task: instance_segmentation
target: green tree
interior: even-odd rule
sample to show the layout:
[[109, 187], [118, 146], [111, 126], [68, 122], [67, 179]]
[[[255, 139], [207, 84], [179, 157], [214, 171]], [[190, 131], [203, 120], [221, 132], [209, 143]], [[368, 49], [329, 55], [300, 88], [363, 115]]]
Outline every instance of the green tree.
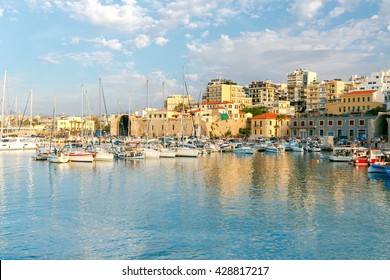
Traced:
[[256, 107], [246, 108], [240, 109], [244, 112], [246, 113], [250, 113], [254, 116], [253, 117], [263, 114], [268, 112], [267, 111], [266, 107], [260, 106], [262, 107]]
[[376, 106], [378, 107], [372, 108], [372, 109], [367, 111], [366, 114], [371, 115], [378, 115], [379, 112], [385, 112], [387, 111], [386, 108], [380, 106]]

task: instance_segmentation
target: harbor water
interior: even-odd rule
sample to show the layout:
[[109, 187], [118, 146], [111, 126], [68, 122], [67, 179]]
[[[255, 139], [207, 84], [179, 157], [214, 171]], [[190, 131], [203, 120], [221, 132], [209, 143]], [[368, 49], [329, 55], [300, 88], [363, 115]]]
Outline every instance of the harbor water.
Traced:
[[219, 260], [251, 259], [274, 260], [369, 260], [390, 259], [390, 179], [385, 175], [369, 175], [366, 167], [357, 168], [347, 163], [331, 163], [319, 158], [319, 153], [287, 153], [279, 155], [267, 153], [240, 156], [232, 153], [219, 153], [201, 156], [197, 158], [179, 158], [105, 162], [56, 164], [32, 160], [34, 152], [0, 152], [0, 259], [81, 260], [87, 259], [98, 260]]

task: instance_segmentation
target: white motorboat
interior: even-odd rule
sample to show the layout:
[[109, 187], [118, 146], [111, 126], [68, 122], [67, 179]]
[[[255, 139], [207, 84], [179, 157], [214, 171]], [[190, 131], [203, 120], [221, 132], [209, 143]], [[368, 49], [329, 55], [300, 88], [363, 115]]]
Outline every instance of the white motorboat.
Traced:
[[269, 144], [268, 144], [265, 150], [266, 152], [279, 153], [285, 152], [285, 150], [284, 146], [278, 143], [271, 143]]
[[343, 147], [334, 147], [333, 150], [332, 154], [329, 156], [329, 160], [333, 162], [352, 162], [356, 156], [357, 154], [359, 157], [367, 154], [368, 150], [367, 148], [361, 147], [345, 146], [341, 146]]
[[0, 140], [0, 151], [22, 150], [34, 150], [38, 147], [37, 143], [28, 138], [11, 137], [7, 137]]
[[243, 145], [238, 145], [237, 147], [233, 149], [233, 153], [242, 154], [255, 154], [256, 149], [253, 148], [249, 146]]

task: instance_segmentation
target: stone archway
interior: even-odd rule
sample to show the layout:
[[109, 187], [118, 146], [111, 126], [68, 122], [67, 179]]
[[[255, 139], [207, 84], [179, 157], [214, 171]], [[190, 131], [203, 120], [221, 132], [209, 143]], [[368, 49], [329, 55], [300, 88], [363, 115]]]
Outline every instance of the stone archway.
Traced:
[[131, 125], [130, 116], [128, 115], [120, 115], [117, 121], [117, 128], [118, 136], [123, 136], [125, 137], [131, 134]]
[[383, 137], [383, 139], [387, 140], [389, 135], [388, 136], [389, 125], [387, 119], [390, 117], [387, 113], [385, 114], [378, 115], [378, 116], [375, 121], [375, 127], [374, 136], [377, 137]]

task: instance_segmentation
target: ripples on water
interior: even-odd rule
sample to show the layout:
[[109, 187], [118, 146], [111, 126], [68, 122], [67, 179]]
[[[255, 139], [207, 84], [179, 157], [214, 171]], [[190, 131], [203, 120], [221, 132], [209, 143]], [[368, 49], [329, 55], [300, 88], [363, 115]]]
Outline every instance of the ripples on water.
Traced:
[[288, 153], [281, 155], [260, 153], [254, 156], [239, 156], [232, 154], [216, 154], [204, 156], [197, 159], [186, 158], [88, 163], [53, 164], [32, 161], [30, 153], [24, 152], [0, 153], [0, 259], [390, 259], [390, 183], [387, 177], [367, 174], [366, 168], [356, 168], [344, 163], [331, 163], [320, 160], [318, 155]]

